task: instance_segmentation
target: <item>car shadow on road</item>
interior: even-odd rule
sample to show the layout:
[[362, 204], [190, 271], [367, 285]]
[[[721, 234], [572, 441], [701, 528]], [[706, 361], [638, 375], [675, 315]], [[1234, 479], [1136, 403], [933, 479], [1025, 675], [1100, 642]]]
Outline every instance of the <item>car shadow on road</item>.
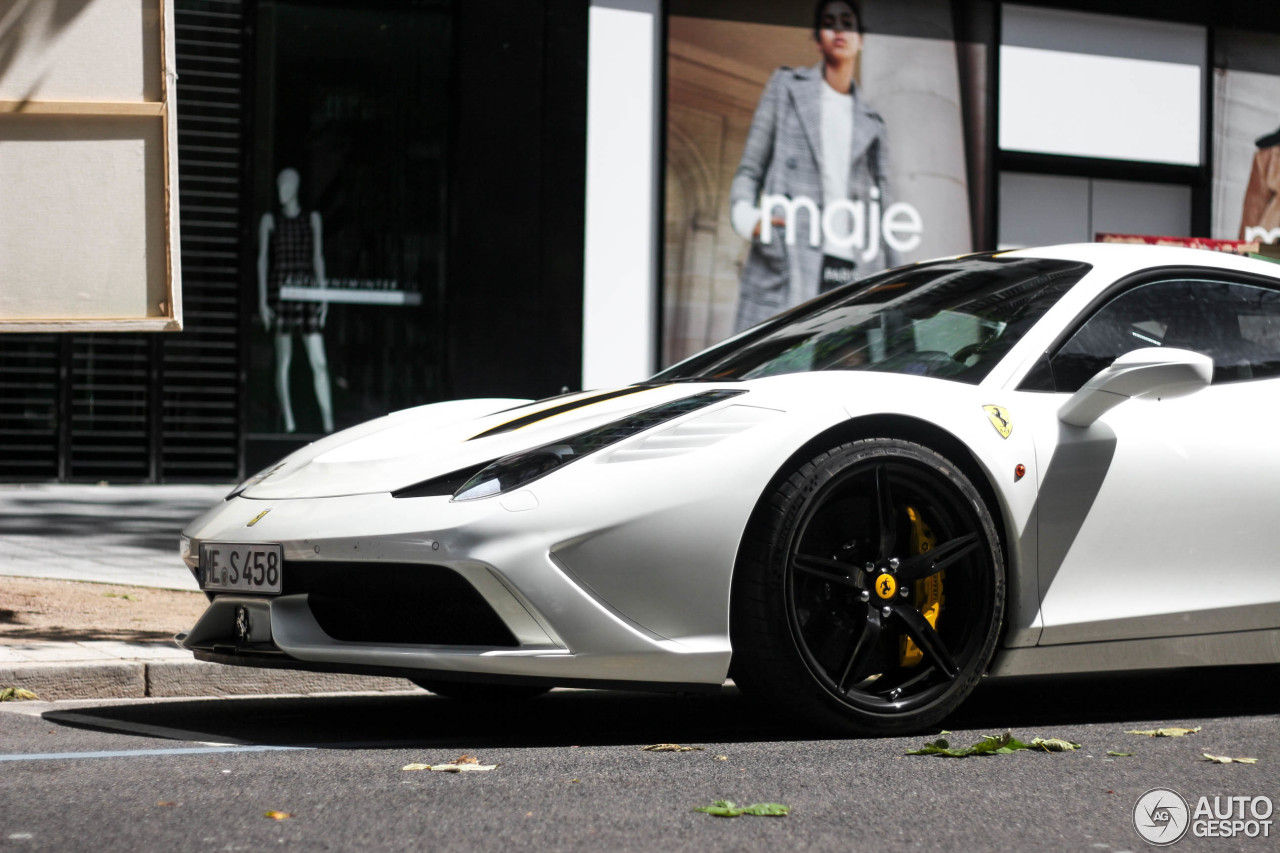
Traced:
[[[694, 744], [823, 739], [831, 735], [804, 729], [771, 714], [729, 686], [717, 694], [677, 695], [565, 689], [517, 704], [475, 705], [427, 694], [341, 695], [158, 701], [46, 712], [45, 719], [59, 725], [177, 740], [233, 744], [363, 749], [421, 747], [495, 748], [668, 743]], [[991, 731], [1112, 722], [1187, 720], [1277, 713], [1273, 690], [1277, 666], [1211, 670], [1183, 670], [1152, 674], [1003, 681], [984, 685], [941, 726], [946, 729]]]
[[1240, 716], [1280, 713], [1280, 701], [1276, 700], [1274, 686], [1280, 674], [1280, 665], [1169, 670], [1154, 672], [1024, 678], [999, 680], [983, 685], [943, 725], [947, 728], [991, 729], [1013, 725], [1053, 725]]

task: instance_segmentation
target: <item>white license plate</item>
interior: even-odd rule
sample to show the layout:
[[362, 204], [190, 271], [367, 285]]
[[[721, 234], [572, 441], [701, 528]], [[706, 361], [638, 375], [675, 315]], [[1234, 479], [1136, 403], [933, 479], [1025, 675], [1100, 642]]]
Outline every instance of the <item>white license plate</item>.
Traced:
[[252, 544], [208, 542], [200, 544], [199, 559], [202, 580], [201, 589], [212, 591], [233, 591], [266, 594], [279, 594], [282, 590], [282, 546], [278, 544]]

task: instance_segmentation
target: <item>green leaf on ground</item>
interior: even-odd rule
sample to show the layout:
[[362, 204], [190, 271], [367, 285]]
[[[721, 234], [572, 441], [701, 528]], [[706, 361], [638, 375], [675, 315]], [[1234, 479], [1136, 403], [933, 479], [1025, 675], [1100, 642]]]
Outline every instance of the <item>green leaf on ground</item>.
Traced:
[[17, 687], [6, 687], [0, 690], [0, 702], [11, 701], [39, 700], [38, 695], [31, 691]]
[[1135, 755], [1133, 753], [1123, 752], [1111, 750], [1106, 753], [1108, 756], [1121, 757], [1132, 757]]
[[790, 806], [774, 803], [759, 803], [740, 807], [731, 801], [723, 800], [716, 800], [712, 805], [696, 807], [694, 811], [709, 814], [717, 817], [732, 818], [744, 815], [755, 816], [787, 816], [790, 811]]
[[1236, 758], [1224, 756], [1218, 756], [1207, 753], [1202, 753], [1203, 757], [1207, 760], [1215, 763], [1222, 764], [1240, 763], [1245, 764], [1257, 764], [1258, 758]]
[[967, 747], [953, 748], [944, 737], [926, 744], [918, 750], [907, 750], [907, 755], [938, 755], [946, 757], [966, 757], [974, 755], [1007, 754], [1020, 749], [1026, 749], [1027, 745], [1022, 743], [1014, 738], [1010, 730], [1002, 735], [987, 735], [979, 742]]
[[1129, 730], [1125, 733], [1153, 737], [1183, 737], [1189, 734], [1200, 732], [1202, 727], [1197, 726], [1193, 728], [1169, 727], [1150, 730]]
[[1002, 735], [987, 735], [980, 741], [968, 747], [952, 747], [944, 737], [928, 743], [918, 750], [907, 750], [907, 755], [937, 755], [947, 757], [965, 757], [977, 755], [993, 755], [1008, 754], [1021, 750], [1034, 749], [1049, 752], [1073, 751], [1079, 748], [1080, 744], [1057, 738], [1035, 738], [1029, 743], [1025, 743], [1014, 737], [1010, 730]]

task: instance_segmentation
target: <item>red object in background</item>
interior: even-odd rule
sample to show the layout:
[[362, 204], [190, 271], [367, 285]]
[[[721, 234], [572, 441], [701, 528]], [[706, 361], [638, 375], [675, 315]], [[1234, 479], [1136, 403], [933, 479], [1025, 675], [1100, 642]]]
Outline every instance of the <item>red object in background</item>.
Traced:
[[1095, 234], [1095, 242], [1138, 244], [1192, 248], [1226, 252], [1234, 254], [1246, 255], [1259, 252], [1259, 241], [1226, 240], [1203, 238], [1126, 234], [1099, 232]]

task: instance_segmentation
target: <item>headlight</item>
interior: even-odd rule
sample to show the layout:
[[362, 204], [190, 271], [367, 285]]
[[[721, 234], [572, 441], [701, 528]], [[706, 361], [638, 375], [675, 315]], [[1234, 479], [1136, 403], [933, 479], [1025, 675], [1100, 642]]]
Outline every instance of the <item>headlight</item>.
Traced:
[[658, 405], [555, 443], [498, 459], [467, 480], [453, 495], [454, 501], [468, 501], [497, 495], [522, 487], [575, 460], [686, 414], [747, 392], [736, 390], [713, 390]]

